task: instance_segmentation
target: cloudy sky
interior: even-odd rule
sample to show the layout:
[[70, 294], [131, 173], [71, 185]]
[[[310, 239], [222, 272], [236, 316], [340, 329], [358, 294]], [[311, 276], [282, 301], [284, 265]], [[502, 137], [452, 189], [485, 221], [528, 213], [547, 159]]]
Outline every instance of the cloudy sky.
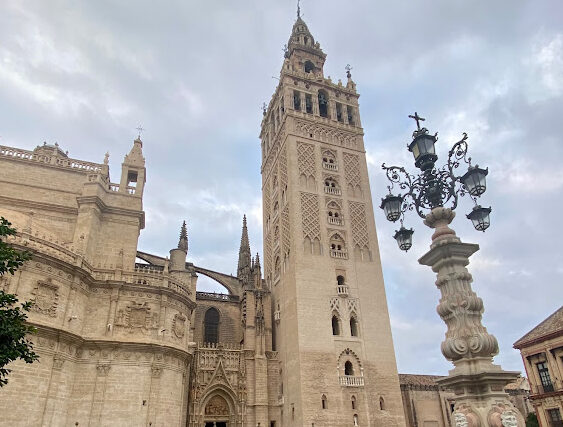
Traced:
[[[139, 249], [164, 255], [176, 243], [181, 219], [189, 221], [190, 259], [196, 264], [229, 273], [235, 272], [242, 214], [248, 214], [252, 249], [261, 252], [260, 144], [258, 139], [262, 102], [270, 100], [283, 59], [283, 49], [295, 18], [295, 1], [275, 0], [155, 1], [35, 1], [5, 0], [0, 3], [0, 144], [30, 149], [43, 142], [58, 143], [71, 157], [100, 162], [109, 150], [112, 179], [118, 182], [122, 157], [129, 150], [138, 125], [142, 124], [148, 178], [144, 200], [147, 219]], [[475, 290], [485, 303], [484, 325], [498, 338], [502, 353], [494, 359], [507, 370], [523, 370], [521, 359], [511, 344], [559, 307], [563, 301], [563, 259], [561, 222], [563, 178], [561, 124], [563, 109], [563, 8], [561, 1], [480, 0], [374, 1], [302, 0], [303, 17], [328, 56], [324, 74], [336, 79], [345, 77], [344, 66], [350, 62], [359, 93], [374, 202], [385, 193], [386, 182], [379, 165], [384, 161], [413, 166], [405, 147], [415, 124], [406, 117], [416, 110], [428, 119], [424, 124], [441, 135], [437, 148], [443, 160], [450, 145], [466, 130], [474, 163], [489, 167], [489, 188], [482, 203], [493, 207], [492, 226], [485, 234], [474, 231], [463, 215], [472, 208], [469, 200], [462, 201], [454, 226], [463, 241], [479, 243], [481, 248], [470, 264]], [[431, 232], [412, 214], [405, 223], [415, 228], [413, 249], [407, 254], [400, 252], [391, 236], [395, 228], [376, 207], [376, 216], [399, 372], [446, 374], [451, 367], [438, 350], [446, 328], [435, 311], [439, 296], [431, 270], [416, 261], [428, 248]]]

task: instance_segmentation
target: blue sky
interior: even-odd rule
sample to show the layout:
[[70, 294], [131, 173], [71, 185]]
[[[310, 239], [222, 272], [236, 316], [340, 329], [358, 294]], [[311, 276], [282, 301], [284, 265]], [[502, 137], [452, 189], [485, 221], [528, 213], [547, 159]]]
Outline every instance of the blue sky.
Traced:
[[[188, 220], [190, 243], [189, 259], [199, 265], [229, 273], [235, 272], [242, 214], [248, 214], [252, 250], [261, 252], [260, 146], [258, 138], [262, 103], [268, 101], [276, 85], [286, 43], [295, 17], [294, 1], [255, 0], [194, 2], [190, 1], [51, 1], [47, 2], [7, 0], [0, 4], [0, 144], [32, 149], [43, 141], [59, 143], [72, 157], [100, 162], [109, 150], [112, 178], [117, 182], [121, 163], [141, 123], [148, 171], [144, 202], [147, 219], [138, 248], [163, 255], [176, 244], [181, 220]], [[563, 269], [560, 220], [563, 179], [560, 117], [563, 110], [563, 6], [560, 1], [366, 1], [303, 0], [302, 10], [305, 21], [328, 56], [324, 75], [343, 79], [348, 62], [358, 87], [373, 198], [377, 205], [387, 186], [379, 164], [383, 162], [413, 166], [405, 147], [414, 126], [407, 116], [416, 110], [428, 119], [424, 124], [441, 135], [437, 148], [442, 161], [449, 147], [467, 131], [473, 161], [489, 169], [489, 188], [482, 201], [493, 208], [491, 228], [484, 234], [475, 232], [463, 215], [471, 209], [469, 201], [462, 202], [453, 225], [463, 241], [480, 243], [469, 267], [474, 277], [474, 289], [485, 301], [484, 325], [498, 338], [502, 352], [494, 359], [506, 369], [523, 370], [520, 357], [511, 344], [561, 305]], [[429, 246], [431, 232], [413, 214], [405, 223], [415, 228], [413, 249], [407, 254], [400, 252], [391, 236], [395, 229], [376, 206], [376, 217], [399, 372], [445, 374], [451, 367], [438, 350], [446, 328], [435, 312], [439, 297], [432, 272], [416, 262]]]

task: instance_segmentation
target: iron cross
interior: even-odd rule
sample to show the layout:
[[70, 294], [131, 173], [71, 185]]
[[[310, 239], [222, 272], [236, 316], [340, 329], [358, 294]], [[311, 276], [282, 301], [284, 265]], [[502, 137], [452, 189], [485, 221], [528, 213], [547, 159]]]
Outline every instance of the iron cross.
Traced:
[[418, 130], [422, 130], [421, 129], [419, 121], [425, 121], [425, 118], [420, 117], [416, 111], [414, 114], [415, 115], [409, 115], [408, 117], [413, 119], [416, 121]]
[[138, 130], [139, 134], [138, 132], [138, 136], [140, 139], [141, 134], [145, 129], [141, 127], [143, 126], [140, 125], [135, 129]]

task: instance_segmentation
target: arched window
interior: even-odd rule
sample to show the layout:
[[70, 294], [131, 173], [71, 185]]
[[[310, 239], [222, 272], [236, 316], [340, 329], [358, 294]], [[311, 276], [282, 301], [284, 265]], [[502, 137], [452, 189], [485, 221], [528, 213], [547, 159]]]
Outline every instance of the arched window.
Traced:
[[304, 69], [305, 73], [310, 73], [314, 71], [315, 69], [315, 68], [314, 64], [310, 61], [306, 61], [304, 65]]
[[356, 319], [352, 316], [350, 319], [350, 328], [351, 336], [356, 337], [358, 336], [358, 327]]
[[322, 409], [327, 409], [328, 405], [327, 407], [327, 399], [326, 395], [323, 394], [321, 398], [321, 401]]
[[344, 369], [345, 367], [344, 372], [346, 376], [352, 376], [354, 375], [354, 371], [352, 363], [353, 362], [347, 361], [345, 363]]
[[356, 409], [356, 398], [357, 397], [353, 396], [351, 398], [352, 409]]
[[321, 117], [328, 117], [328, 96], [326, 92], [322, 90], [321, 89], [318, 93], [318, 95], [319, 113]]
[[219, 327], [219, 314], [218, 310], [212, 307], [207, 310], [204, 317], [204, 342], [209, 343], [218, 343]]
[[379, 400], [380, 402], [380, 410], [385, 410], [385, 405], [384, 398], [381, 396]]
[[339, 319], [337, 315], [333, 315], [332, 318], [332, 334], [335, 335], [340, 335], [340, 323]]
[[338, 275], [337, 278], [337, 285], [339, 286], [343, 286], [345, 284], [345, 280], [344, 276], [340, 275]]
[[358, 422], [358, 415], [356, 414], [354, 414], [353, 418], [354, 426], [357, 427], [359, 425]]

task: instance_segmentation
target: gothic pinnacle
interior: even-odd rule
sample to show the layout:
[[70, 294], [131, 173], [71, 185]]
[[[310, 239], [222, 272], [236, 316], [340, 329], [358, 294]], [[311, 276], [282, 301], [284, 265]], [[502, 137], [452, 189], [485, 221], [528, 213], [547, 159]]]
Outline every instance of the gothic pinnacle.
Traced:
[[237, 276], [240, 278], [248, 274], [248, 271], [251, 267], [251, 256], [249, 240], [248, 235], [246, 214], [243, 217], [243, 223], [241, 239], [240, 247], [239, 252], [239, 258], [237, 272]]
[[182, 226], [181, 227], [179, 242], [178, 245], [178, 249], [183, 249], [186, 253], [188, 250], [188, 240], [186, 222], [184, 219]]
[[255, 258], [255, 262], [254, 266], [256, 269], [256, 267], [260, 268], [260, 261], [259, 254], [257, 253]]

